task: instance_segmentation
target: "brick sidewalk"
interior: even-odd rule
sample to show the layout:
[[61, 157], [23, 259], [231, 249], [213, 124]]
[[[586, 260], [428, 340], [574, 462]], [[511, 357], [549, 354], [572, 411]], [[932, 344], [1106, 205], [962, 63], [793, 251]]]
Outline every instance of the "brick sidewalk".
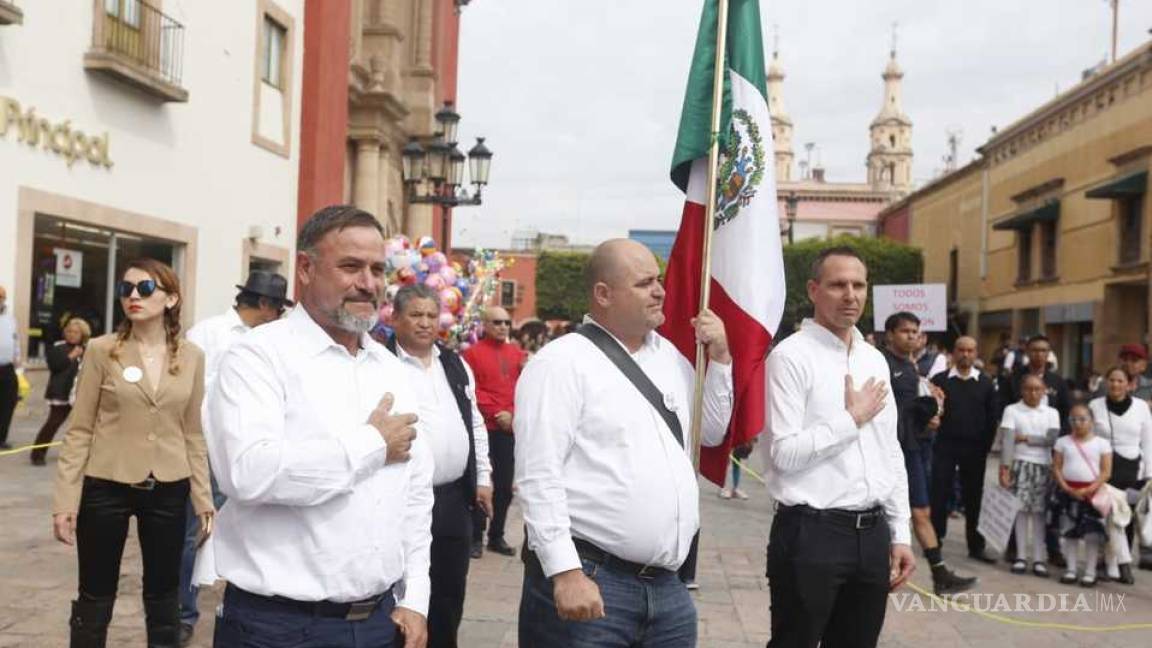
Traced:
[[[75, 593], [75, 550], [50, 540], [50, 498], [55, 451], [50, 452], [48, 469], [31, 467], [23, 455], [0, 457], [0, 570], [0, 648], [66, 646], [68, 603]], [[747, 502], [718, 500], [715, 487], [701, 483], [703, 527], [697, 605], [700, 616], [700, 648], [764, 647], [769, 634], [767, 581], [764, 577], [765, 546], [772, 508], [762, 488], [749, 478], [745, 483], [753, 498]], [[1147, 648], [1152, 645], [1152, 630], [1095, 633], [1029, 628], [1002, 623], [955, 610], [932, 611], [927, 600], [914, 601], [907, 589], [891, 597], [882, 646], [982, 647], [1069, 648], [1078, 646]], [[1003, 614], [1017, 620], [1099, 626], [1152, 622], [1152, 572], [1138, 572], [1135, 587], [1106, 584], [1088, 591], [1029, 576], [1011, 576], [1004, 564], [989, 566], [970, 562], [964, 557], [962, 521], [953, 520], [944, 555], [961, 572], [979, 575], [981, 594], [1006, 594], [1011, 602], [1016, 595], [1065, 594], [1073, 608], [1080, 593], [1096, 609], [1098, 593], [1115, 606], [1121, 593], [1126, 611], [1008, 612]], [[519, 560], [486, 553], [482, 560], [473, 561], [461, 640], [462, 648], [510, 648], [516, 646], [516, 618], [522, 573]], [[134, 532], [125, 551], [119, 598], [109, 636], [109, 646], [143, 646], [143, 618], [140, 597], [141, 564]], [[15, 444], [29, 444], [44, 417], [44, 407], [35, 400], [17, 414], [11, 441]], [[219, 599], [220, 587], [201, 593], [202, 618], [194, 646], [211, 646], [212, 613]], [[522, 522], [515, 504], [508, 520], [508, 541], [517, 547], [522, 541]], [[922, 559], [913, 582], [930, 590], [927, 566]], [[996, 598], [981, 606], [994, 609]]]

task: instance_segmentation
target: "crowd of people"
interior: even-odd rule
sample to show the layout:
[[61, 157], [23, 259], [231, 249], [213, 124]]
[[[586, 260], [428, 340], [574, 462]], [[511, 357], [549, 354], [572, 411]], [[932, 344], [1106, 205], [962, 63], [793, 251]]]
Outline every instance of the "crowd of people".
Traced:
[[[392, 334], [373, 339], [386, 279], [383, 231], [374, 216], [348, 205], [318, 211], [300, 230], [296, 264], [299, 304], [289, 300], [284, 276], [254, 270], [227, 311], [181, 331], [181, 283], [172, 268], [148, 258], [130, 263], [116, 287], [124, 318], [114, 333], [94, 338], [84, 320], [71, 319], [49, 351], [48, 417], [36, 440], [44, 446], [63, 427], [53, 501], [53, 535], [77, 550], [79, 583], [69, 622], [73, 648], [103, 647], [114, 607], [129, 519], [136, 516], [143, 564], [143, 603], [148, 646], [187, 646], [196, 631], [198, 586], [227, 582], [215, 625], [215, 646], [457, 646], [470, 562], [488, 551], [513, 556], [504, 524], [515, 491], [527, 529], [518, 631], [521, 646], [695, 646], [698, 625], [692, 595], [699, 530], [699, 494], [686, 431], [692, 421], [694, 368], [656, 329], [665, 321], [659, 267], [646, 247], [616, 239], [595, 248], [584, 275], [590, 310], [582, 323], [555, 331], [536, 321], [514, 330], [507, 310], [487, 308], [480, 342], [460, 352], [441, 343], [438, 294], [422, 285], [403, 286], [392, 299]], [[1127, 344], [1092, 400], [1078, 400], [1052, 366], [1051, 344], [1041, 335], [981, 366], [976, 339], [960, 336], [947, 352], [931, 349], [911, 312], [889, 317], [882, 342], [874, 345], [857, 328], [868, 295], [867, 267], [851, 247], [821, 251], [806, 282], [815, 315], [777, 345], [767, 358], [767, 425], [757, 444], [765, 456], [768, 491], [777, 504], [767, 552], [773, 646], [876, 645], [888, 595], [914, 572], [913, 534], [925, 555], [937, 594], [955, 594], [977, 585], [944, 562], [941, 548], [952, 511], [963, 511], [969, 558], [994, 563], [978, 528], [988, 456], [1000, 445], [999, 482], [1021, 506], [1006, 556], [1012, 572], [1047, 577], [1049, 564], [1064, 568], [1061, 583], [1134, 582], [1132, 512], [1152, 469], [1152, 427], [1145, 347]], [[703, 388], [701, 443], [722, 444], [734, 409], [732, 358], [723, 322], [706, 309], [691, 322], [709, 357]], [[753, 450], [751, 442], [733, 448], [732, 483], [720, 496], [741, 499], [740, 467]], [[8, 337], [0, 291], [0, 353], [16, 354], [14, 323]], [[1095, 567], [1104, 547], [1105, 575]], [[46, 464], [43, 447], [30, 460]]]

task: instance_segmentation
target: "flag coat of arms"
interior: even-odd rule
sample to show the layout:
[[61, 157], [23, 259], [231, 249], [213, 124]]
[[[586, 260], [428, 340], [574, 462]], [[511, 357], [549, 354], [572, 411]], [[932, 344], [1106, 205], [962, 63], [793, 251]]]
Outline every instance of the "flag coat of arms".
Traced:
[[[714, 223], [709, 307], [724, 321], [733, 360], [734, 408], [729, 430], [721, 447], [701, 449], [700, 470], [710, 480], [723, 486], [731, 449], [756, 437], [765, 425], [765, 359], [785, 305], [785, 283], [775, 184], [774, 146], [767, 96], [762, 29], [758, 0], [729, 0], [724, 86], [719, 144], [721, 153], [717, 175], [717, 198]], [[695, 359], [695, 336], [689, 320], [699, 311], [710, 146], [713, 85], [719, 15], [718, 0], [705, 0], [691, 67], [671, 171], [672, 181], [686, 194], [680, 227], [669, 260], [666, 277], [665, 322], [660, 331], [693, 363]]]

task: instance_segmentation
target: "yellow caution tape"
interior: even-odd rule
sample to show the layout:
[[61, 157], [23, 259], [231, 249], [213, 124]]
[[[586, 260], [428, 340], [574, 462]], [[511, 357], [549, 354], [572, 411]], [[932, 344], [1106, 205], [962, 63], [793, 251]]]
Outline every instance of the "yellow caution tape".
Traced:
[[0, 456], [13, 455], [21, 452], [44, 448], [49, 448], [61, 445], [63, 442], [52, 442], [52, 443], [28, 445], [7, 450], [0, 451]]
[[729, 459], [743, 471], [764, 485], [766, 485], [766, 480], [760, 475], [734, 456], [732, 454]]

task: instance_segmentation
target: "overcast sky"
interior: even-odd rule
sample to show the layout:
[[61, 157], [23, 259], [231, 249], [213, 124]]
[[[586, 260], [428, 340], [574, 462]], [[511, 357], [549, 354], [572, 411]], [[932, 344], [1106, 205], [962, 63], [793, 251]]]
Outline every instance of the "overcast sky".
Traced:
[[[684, 199], [667, 178], [702, 0], [474, 0], [463, 11], [460, 49], [459, 98], [461, 149], [468, 150], [475, 135], [486, 136], [495, 156], [483, 206], [455, 210], [455, 245], [508, 246], [514, 231], [531, 230], [568, 235], [574, 242], [593, 243], [637, 229], [676, 229]], [[883, 85], [880, 77], [891, 45], [893, 21], [898, 23], [898, 58], [904, 70], [904, 109], [913, 121], [914, 178], [919, 185], [940, 172], [950, 129], [961, 133], [960, 164], [971, 160], [994, 124], [1002, 128], [1076, 83], [1082, 71], [1106, 59], [1109, 51], [1111, 17], [1108, 0], [760, 0], [766, 51], [771, 52], [775, 24], [779, 29], [781, 58], [785, 67], [784, 102], [795, 125], [794, 144], [798, 161], [804, 156], [803, 142], [815, 142], [830, 181], [864, 181], [869, 124], [880, 108]], [[1120, 0], [1120, 56], [1150, 39], [1152, 0]]]

